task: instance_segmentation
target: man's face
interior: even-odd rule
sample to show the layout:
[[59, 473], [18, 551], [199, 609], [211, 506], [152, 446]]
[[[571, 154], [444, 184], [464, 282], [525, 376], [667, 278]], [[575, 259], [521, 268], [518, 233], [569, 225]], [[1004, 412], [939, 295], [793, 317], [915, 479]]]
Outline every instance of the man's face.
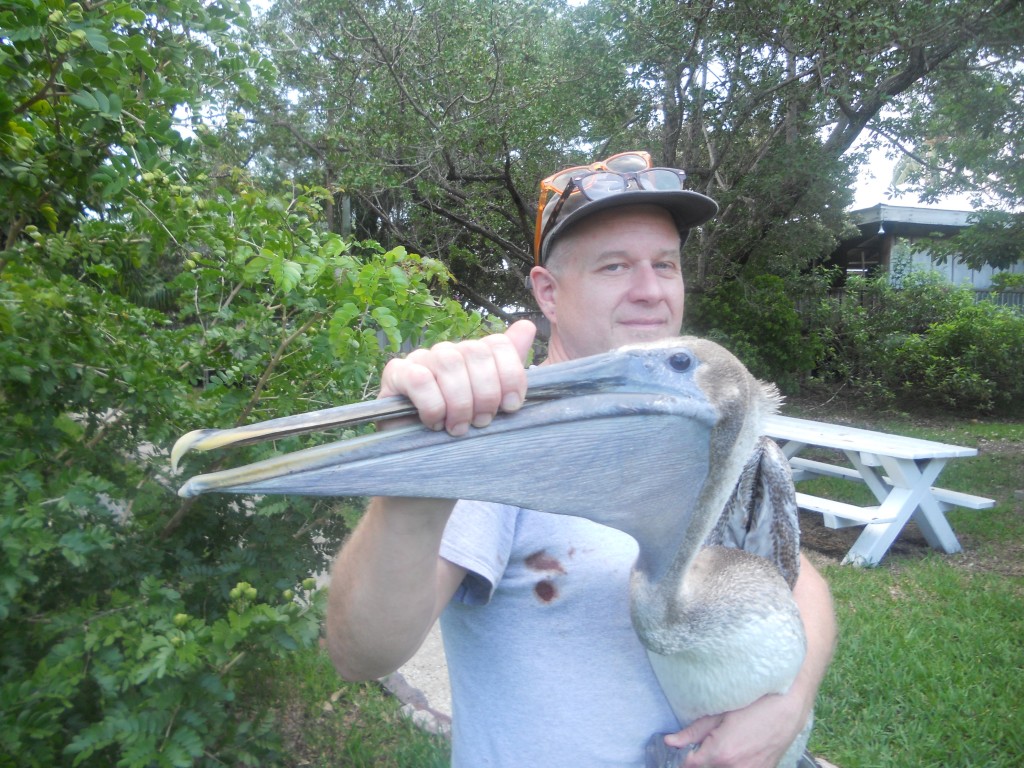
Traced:
[[530, 276], [539, 306], [551, 322], [552, 330], [548, 361], [555, 362], [605, 352], [625, 344], [662, 339], [679, 334], [683, 315], [684, 288], [681, 270], [680, 236], [669, 213], [661, 208], [650, 206], [629, 206], [596, 214], [578, 223], [558, 242], [547, 267], [535, 267]]

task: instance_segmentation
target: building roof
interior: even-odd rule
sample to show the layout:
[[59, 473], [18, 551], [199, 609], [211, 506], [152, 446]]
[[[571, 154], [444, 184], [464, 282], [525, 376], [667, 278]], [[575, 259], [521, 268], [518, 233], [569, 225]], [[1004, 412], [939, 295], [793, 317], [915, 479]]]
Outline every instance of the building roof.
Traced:
[[873, 233], [883, 228], [887, 232], [905, 237], [925, 236], [931, 234], [951, 235], [968, 226], [973, 212], [969, 211], [879, 204], [872, 207], [851, 211], [850, 216], [854, 223], [865, 233]]
[[880, 268], [888, 269], [892, 247], [897, 240], [913, 240], [919, 238], [941, 238], [953, 236], [970, 225], [973, 212], [969, 211], [882, 204], [852, 211], [848, 214], [859, 231], [842, 239], [833, 253], [830, 260], [848, 270], [867, 272]]

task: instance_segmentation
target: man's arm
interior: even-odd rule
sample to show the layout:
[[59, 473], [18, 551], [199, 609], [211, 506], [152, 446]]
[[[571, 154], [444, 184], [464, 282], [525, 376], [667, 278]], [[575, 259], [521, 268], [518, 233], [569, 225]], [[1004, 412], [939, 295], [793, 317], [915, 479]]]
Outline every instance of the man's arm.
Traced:
[[363, 518], [341, 550], [332, 569], [326, 623], [328, 649], [339, 673], [348, 680], [376, 679], [395, 670], [416, 652], [433, 623], [464, 577], [466, 571], [438, 557], [443, 530], [454, 504], [453, 500], [389, 498], [374, 498]]
[[801, 571], [792, 591], [803, 621], [807, 640], [807, 651], [802, 667], [789, 691], [785, 694], [764, 696], [746, 708], [723, 714], [701, 718], [679, 733], [666, 737], [666, 742], [676, 748], [700, 742], [700, 749], [690, 754], [684, 764], [685, 768], [698, 768], [702, 766], [733, 766], [745, 768], [771, 768], [776, 765], [805, 724], [813, 708], [817, 693], [833, 655], [837, 634], [837, 627], [828, 584], [801, 553]]
[[[438, 556], [444, 528], [454, 506], [454, 500], [379, 497], [372, 500], [360, 524], [344, 544], [332, 568], [326, 624], [328, 650], [340, 674], [348, 680], [373, 679], [392, 672], [413, 655], [466, 574], [465, 570]], [[444, 343], [389, 362], [382, 377], [380, 397], [401, 394], [412, 400], [424, 425], [457, 436], [467, 433], [469, 426], [485, 427], [499, 410], [513, 411], [523, 403], [527, 383], [523, 364], [536, 331], [532, 323], [522, 321], [511, 326], [506, 333], [456, 344]]]

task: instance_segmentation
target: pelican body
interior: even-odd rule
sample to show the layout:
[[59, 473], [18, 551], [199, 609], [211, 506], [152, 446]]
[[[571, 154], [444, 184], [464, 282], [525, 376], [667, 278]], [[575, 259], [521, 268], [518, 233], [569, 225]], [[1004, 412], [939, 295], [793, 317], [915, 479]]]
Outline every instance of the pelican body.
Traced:
[[[736, 358], [709, 340], [682, 337], [529, 370], [526, 404], [516, 413], [498, 414], [490, 425], [457, 438], [419, 426], [399, 428], [292, 453], [250, 465], [189, 479], [179, 492], [183, 497], [208, 492], [408, 496], [475, 499], [582, 517], [622, 530], [637, 540], [639, 552], [631, 577], [631, 619], [670, 705], [683, 726], [702, 716], [743, 708], [766, 694], [786, 692], [801, 666], [807, 646], [792, 590], [799, 568], [799, 538], [791, 476], [784, 456], [763, 434], [763, 418], [779, 407], [777, 391], [753, 378]], [[175, 463], [186, 453], [412, 413], [405, 398], [391, 398], [227, 430], [201, 430], [182, 437], [171, 454]], [[810, 722], [779, 765], [792, 767], [803, 752]]]

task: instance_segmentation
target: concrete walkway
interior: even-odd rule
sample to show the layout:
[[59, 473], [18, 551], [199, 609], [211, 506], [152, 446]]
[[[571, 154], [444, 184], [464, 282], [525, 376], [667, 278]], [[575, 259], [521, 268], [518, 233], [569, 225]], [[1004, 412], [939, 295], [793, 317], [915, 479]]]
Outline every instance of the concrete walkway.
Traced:
[[450, 735], [452, 710], [451, 694], [446, 662], [439, 624], [435, 623], [417, 654], [396, 672], [383, 679], [384, 686], [403, 703], [403, 711], [418, 725], [429, 732]]

